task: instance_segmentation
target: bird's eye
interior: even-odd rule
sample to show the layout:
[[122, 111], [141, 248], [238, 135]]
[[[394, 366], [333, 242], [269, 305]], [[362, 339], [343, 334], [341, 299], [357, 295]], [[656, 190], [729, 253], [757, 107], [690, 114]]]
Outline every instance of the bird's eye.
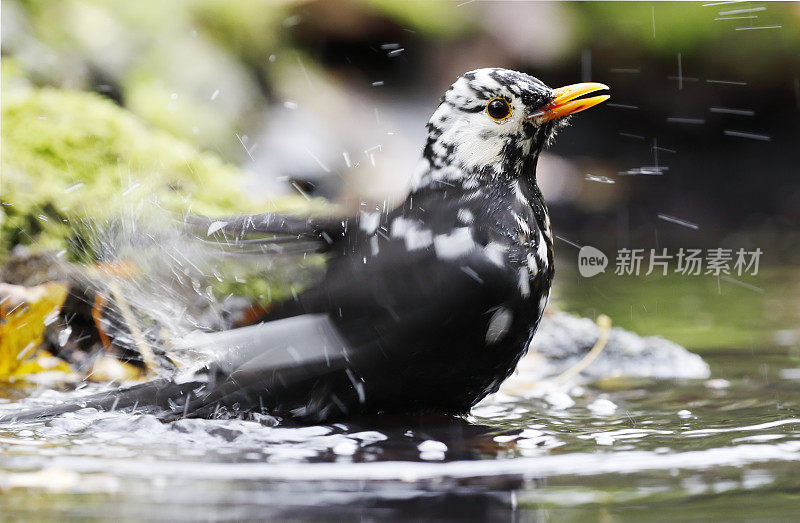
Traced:
[[508, 118], [511, 112], [510, 106], [506, 100], [502, 98], [493, 98], [487, 105], [486, 111], [489, 116], [496, 121], [500, 121]]

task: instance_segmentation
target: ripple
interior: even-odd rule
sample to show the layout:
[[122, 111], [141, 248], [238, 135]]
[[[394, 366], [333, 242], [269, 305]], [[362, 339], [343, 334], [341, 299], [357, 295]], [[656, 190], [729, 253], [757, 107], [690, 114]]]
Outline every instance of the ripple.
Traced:
[[513, 475], [529, 478], [535, 478], [565, 475], [593, 475], [609, 473], [628, 474], [645, 471], [681, 469], [686, 470], [700, 470], [724, 466], [738, 466], [775, 460], [791, 462], [800, 461], [800, 440], [774, 444], [753, 444], [669, 454], [644, 451], [577, 453], [526, 458], [470, 461], [457, 461], [441, 463], [385, 461], [381, 462], [341, 464], [337, 463], [311, 463], [295, 464], [143, 461], [63, 456], [45, 460], [34, 456], [0, 458], [0, 463], [7, 469], [29, 469], [33, 466], [47, 464], [51, 467], [81, 473], [106, 473], [112, 469], [116, 475], [135, 477], [178, 477], [196, 479], [239, 480], [346, 481], [379, 480], [414, 481], [453, 478], [459, 479]]

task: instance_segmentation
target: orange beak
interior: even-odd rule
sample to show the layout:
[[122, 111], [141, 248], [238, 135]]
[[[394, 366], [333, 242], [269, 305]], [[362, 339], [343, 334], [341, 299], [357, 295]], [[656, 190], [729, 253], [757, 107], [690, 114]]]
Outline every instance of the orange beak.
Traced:
[[600, 83], [589, 82], [574, 84], [554, 89], [552, 101], [541, 110], [536, 113], [531, 115], [530, 118], [540, 118], [545, 121], [549, 121], [558, 118], [573, 114], [588, 109], [605, 101], [611, 97], [608, 95], [603, 95], [586, 98], [577, 98], [583, 95], [600, 90], [606, 90], [610, 87]]

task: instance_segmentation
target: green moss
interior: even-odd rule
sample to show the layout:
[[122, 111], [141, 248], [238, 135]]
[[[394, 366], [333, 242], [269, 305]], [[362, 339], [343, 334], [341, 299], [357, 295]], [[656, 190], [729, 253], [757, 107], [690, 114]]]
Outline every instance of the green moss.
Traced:
[[[221, 36], [207, 31], [197, 15], [208, 2], [143, 0], [135, 2], [117, 2], [113, 0], [65, 0], [57, 2], [27, 2], [20, 11], [28, 23], [26, 40], [19, 38], [3, 50], [16, 57], [22, 74], [34, 84], [93, 91], [100, 85], [110, 85], [126, 108], [147, 123], [232, 161], [246, 156], [235, 134], [259, 124], [259, 110], [265, 102], [255, 77], [247, 65], [216, 43]], [[219, 23], [226, 19], [226, 4], [234, 12], [246, 9], [235, 3], [211, 2], [219, 12], [211, 12], [208, 17]], [[259, 17], [278, 17], [276, 24], [280, 27], [279, 7], [274, 5]], [[252, 23], [254, 13], [247, 13], [241, 23]], [[260, 44], [275, 40], [267, 35], [252, 44]], [[235, 27], [230, 27], [231, 34], [238, 34]]]
[[224, 163], [213, 154], [201, 152], [163, 131], [150, 129], [130, 113], [98, 95], [64, 90], [42, 89], [4, 94], [2, 109], [2, 185], [0, 195], [0, 254], [18, 244], [32, 244], [55, 249], [67, 248], [84, 233], [79, 226], [87, 219], [97, 222], [110, 218], [123, 205], [135, 200], [154, 200], [165, 209], [178, 212], [191, 210], [198, 214], [215, 215], [280, 209], [289, 211], [307, 209], [309, 204], [297, 197], [271, 202], [244, 197], [242, 191], [243, 171]]
[[422, 0], [408, 0], [399, 2], [391, 0], [361, 0], [364, 4], [373, 8], [390, 18], [394, 19], [397, 23], [430, 36], [457, 36], [466, 32], [475, 25], [463, 11], [458, 9], [457, 3], [453, 2], [428, 1]]

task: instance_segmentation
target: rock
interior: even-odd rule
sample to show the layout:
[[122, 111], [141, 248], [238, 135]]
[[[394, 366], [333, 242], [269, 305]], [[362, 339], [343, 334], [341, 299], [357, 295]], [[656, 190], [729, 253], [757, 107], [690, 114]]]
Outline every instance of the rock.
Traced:
[[[710, 368], [699, 355], [690, 352], [682, 346], [658, 336], [643, 337], [615, 326], [611, 331], [606, 347], [595, 361], [582, 372], [582, 376], [594, 379], [616, 376], [666, 379], [671, 378], [701, 379], [710, 376]], [[563, 312], [552, 312], [544, 316], [531, 344], [528, 355], [520, 362], [520, 373], [544, 377], [558, 375], [578, 363], [593, 347], [600, 333], [598, 326], [591, 319], [582, 318]]]

